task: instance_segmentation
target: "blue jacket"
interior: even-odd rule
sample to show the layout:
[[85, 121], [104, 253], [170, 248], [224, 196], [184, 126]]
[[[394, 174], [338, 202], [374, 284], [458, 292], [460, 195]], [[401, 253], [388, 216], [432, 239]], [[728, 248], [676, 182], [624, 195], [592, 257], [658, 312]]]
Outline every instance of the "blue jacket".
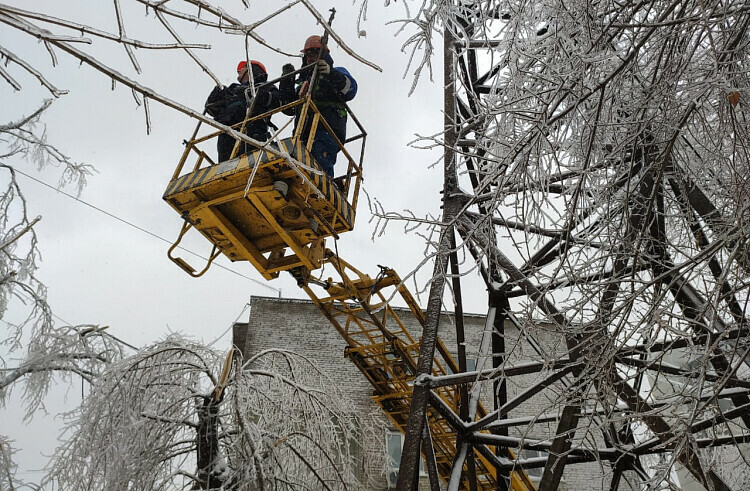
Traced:
[[[322, 57], [332, 68], [328, 75], [319, 77], [312, 93], [312, 99], [319, 108], [334, 107], [344, 112], [341, 116], [345, 116], [345, 102], [351, 101], [356, 95], [358, 87], [355, 79], [345, 68], [334, 66], [334, 62], [328, 52]], [[313, 68], [309, 68], [299, 74], [296, 82], [290, 77], [281, 81], [279, 87], [283, 105], [299, 99], [299, 91], [306, 81], [308, 83], [313, 73]]]

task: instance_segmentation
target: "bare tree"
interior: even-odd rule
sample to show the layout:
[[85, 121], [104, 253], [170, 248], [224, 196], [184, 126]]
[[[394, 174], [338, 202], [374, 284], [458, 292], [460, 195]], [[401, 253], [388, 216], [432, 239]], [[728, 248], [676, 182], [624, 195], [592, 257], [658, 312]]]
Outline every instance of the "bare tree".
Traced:
[[[444, 212], [440, 220], [381, 213], [381, 219], [415, 221], [425, 226], [435, 262], [420, 355], [420, 380], [429, 380], [445, 286], [451, 288], [455, 310], [461, 310], [460, 281], [467, 273], [478, 271], [486, 285], [495, 334], [475, 356], [494, 365], [481, 376], [493, 379], [494, 412], [479, 422], [475, 413], [449, 420], [465, 435], [449, 487], [457, 490], [470, 472], [468, 449], [483, 454], [503, 476], [516, 466], [543, 468], [542, 489], [556, 489], [567, 464], [598, 461], [611, 476], [610, 487], [616, 490], [626, 475], [635, 476], [636, 486], [679, 486], [672, 471], [677, 468], [708, 489], [730, 489], [744, 475], [714, 464], [724, 461], [746, 470], [742, 444], [750, 440], [750, 395], [747, 390], [747, 308], [750, 291], [748, 241], [747, 68], [750, 13], [742, 2], [659, 1], [646, 3], [559, 1], [541, 2], [399, 1], [416, 78], [429, 71], [441, 34], [446, 92], [445, 129], [426, 143], [445, 148]], [[182, 478], [185, 486], [231, 485], [233, 475], [265, 485], [280, 476], [264, 466], [266, 454], [248, 450], [251, 441], [270, 452], [239, 416], [249, 405], [210, 399], [218, 360], [194, 347], [179, 352], [190, 362], [174, 372], [174, 418], [165, 418], [161, 443], [151, 448], [136, 439], [139, 452], [163, 452], [145, 460], [155, 466], [141, 476], [149, 486], [166, 485]], [[255, 34], [255, 28], [298, 4], [324, 25], [325, 21], [308, 0], [289, 1], [270, 16], [248, 25], [208, 2], [137, 0], [175, 41], [167, 46], [129, 38], [119, 0], [113, 3], [117, 34], [20, 8], [0, 5], [0, 22], [45, 44], [54, 60], [62, 51], [131, 90], [150, 124], [148, 102], [156, 101], [251, 144], [255, 142], [123, 74], [83, 48], [94, 40], [124, 47], [136, 72], [141, 71], [133, 48], [181, 50], [208, 72], [195, 53], [208, 45], [185, 42], [172, 24], [243, 35], [278, 50]], [[416, 470], [431, 385], [415, 386], [399, 486], [406, 490]], [[536, 382], [509, 396], [513, 363], [508, 354], [528, 346], [533, 346], [529, 361], [539, 362]], [[78, 462], [99, 485], [123, 485], [136, 478], [131, 462], [105, 474], [119, 453], [104, 461]], [[157, 371], [162, 353], [148, 352], [133, 365], [120, 365], [124, 392], [150, 388], [135, 381]], [[156, 398], [126, 397], [141, 425], [155, 424], [173, 406], [148, 407]], [[13, 66], [34, 76], [55, 97], [63, 94], [38, 70], [5, 47], [1, 55]], [[546, 405], [522, 425], [509, 412], [536, 394], [545, 395]], [[82, 436], [71, 440], [67, 455], [96, 455]], [[506, 320], [524, 333], [516, 345], [504, 345], [503, 327]], [[538, 418], [551, 418], [556, 427], [551, 435], [534, 440]], [[187, 453], [200, 448], [196, 474], [186, 475]], [[542, 450], [544, 459], [511, 458], [509, 451]], [[78, 434], [92, 436], [93, 411], [82, 417]], [[243, 468], [242, 451], [262, 460], [259, 468]], [[313, 481], [323, 481], [316, 466], [297, 462]], [[71, 485], [74, 472], [58, 464], [58, 479]], [[188, 427], [207, 438], [205, 447], [185, 436]], [[537, 339], [550, 334], [561, 341], [551, 349]], [[25, 217], [11, 237], [34, 225]], [[13, 87], [21, 86], [4, 68], [0, 74]], [[119, 408], [110, 408], [108, 420], [116, 427]], [[277, 429], [268, 431], [271, 441], [285, 443]], [[234, 438], [247, 438], [247, 445], [226, 446]], [[364, 18], [369, 2], [357, 0]], [[350, 481], [338, 474], [331, 477], [337, 483]], [[227, 465], [214, 466], [220, 453]], [[507, 426], [520, 428], [511, 438]]]
[[[463, 445], [478, 452], [490, 445], [498, 453], [495, 466], [508, 472], [507, 449], [545, 451], [547, 458], [511, 460], [516, 466], [544, 468], [539, 489], [557, 489], [566, 464], [603, 461], [613, 490], [630, 475], [634, 486], [679, 486], [675, 469], [709, 489], [741, 489], [748, 467], [744, 445], [750, 437], [747, 385], [749, 271], [747, 78], [749, 14], [743, 2], [652, 2], [644, 4], [609, 2], [468, 2], [444, 0], [406, 3], [405, 29], [412, 31], [404, 47], [413, 49], [417, 75], [430, 66], [438, 37], [442, 34], [446, 83], [445, 130], [426, 143], [445, 147], [444, 213], [440, 221], [381, 213], [382, 220], [400, 219], [427, 225], [436, 261], [429, 302], [439, 309], [445, 286], [452, 288], [454, 305], [461, 310], [460, 281], [468, 272], [479, 271], [486, 284], [496, 334], [475, 357], [493, 360], [485, 375], [494, 380], [495, 412], [483, 419], [456, 426], [457, 433], [473, 432]], [[407, 490], [418, 458], [430, 383], [416, 387], [399, 486]], [[512, 353], [521, 351], [539, 364], [538, 381], [522, 393], [511, 394]], [[549, 401], [518, 429], [518, 437], [508, 437], [512, 411], [535, 395]], [[423, 336], [421, 359], [432, 359], [439, 315]], [[540, 440], [535, 421], [552, 414], [557, 428]], [[505, 345], [504, 322], [513, 324], [524, 334], [515, 345]], [[554, 348], [537, 340], [552, 335], [562, 342]], [[493, 439], [480, 433], [493, 427], [499, 436]], [[454, 465], [460, 471], [468, 454], [461, 454]], [[464, 470], [448, 488], [457, 490]], [[568, 369], [549, 372], [551, 365]]]
[[[627, 474], [645, 485], [677, 486], [672, 470], [677, 465], [707, 488], [727, 489], [739, 475], [713, 464], [726, 460], [746, 469], [741, 446], [748, 438], [746, 343], [748, 287], [746, 68], [748, 13], [742, 2], [662, 2], [638, 4], [611, 2], [475, 2], [437, 0], [397, 2], [404, 10], [405, 50], [411, 50], [415, 75], [430, 73], [433, 56], [443, 48], [446, 86], [445, 130], [426, 143], [446, 148], [443, 219], [381, 215], [386, 220], [397, 218], [423, 223], [436, 260], [422, 345], [423, 371], [433, 356], [444, 286], [450, 286], [456, 307], [461, 307], [460, 278], [478, 270], [487, 286], [496, 335], [475, 357], [493, 361], [495, 411], [482, 423], [456, 429], [472, 437], [461, 444], [480, 452], [488, 444], [499, 454], [495, 463], [501, 474], [510, 466], [543, 466], [542, 488], [557, 488], [566, 465], [594, 460], [606, 464], [614, 489]], [[155, 100], [222, 130], [228, 130], [130, 78], [82, 50], [79, 36], [69, 39], [55, 29], [125, 46], [137, 68], [131, 47], [181, 49], [193, 56], [204, 45], [186, 43], [177, 35], [169, 47], [129, 39], [116, 1], [117, 35], [18, 9], [0, 8], [0, 21], [88, 64], [141, 96], [140, 103]], [[249, 25], [203, 1], [161, 2], [140, 0], [172, 36], [172, 22], [252, 36], [254, 28], [268, 18]], [[481, 432], [490, 420], [511, 426], [508, 408], [520, 406], [533, 393], [548, 400], [535, 416], [554, 414], [555, 432], [529, 444], [535, 433], [534, 416], [513, 438], [501, 432], [494, 442]], [[539, 365], [538, 380], [523, 393], [510, 394], [511, 353], [528, 345], [504, 345], [504, 320], [517, 326], [534, 349], [528, 356]], [[415, 388], [402, 475], [408, 480], [418, 459], [429, 383]], [[506, 450], [545, 450], [545, 459], [507, 459]], [[280, 5], [279, 11], [299, 4], [322, 21], [308, 1]], [[547, 334], [562, 341], [552, 349], [537, 340]], [[728, 445], [735, 455], [705, 450]], [[206, 403], [204, 421], [213, 421], [212, 405]], [[11, 61], [33, 74], [12, 54], [3, 53]], [[455, 466], [464, 470], [464, 457], [458, 457]], [[363, 18], [369, 2], [359, 1]], [[650, 454], [665, 458], [649, 462]]]
[[[362, 456], [357, 443], [367, 428], [351, 411], [345, 398], [313, 367], [289, 353], [271, 352], [248, 361], [248, 370], [234, 370], [231, 382], [225, 387], [219, 377], [220, 355], [210, 350], [174, 337], [123, 360], [123, 345], [99, 326], [58, 327], [46, 299], [45, 287], [35, 276], [39, 252], [34, 226], [40, 218], [29, 219], [22, 190], [16, 179], [20, 159], [32, 160], [40, 169], [52, 162], [61, 168], [60, 184], [73, 184], [80, 194], [93, 167], [77, 163], [47, 141], [40, 120], [51, 101], [44, 101], [36, 112], [0, 127], [5, 150], [0, 158], [0, 169], [8, 178], [8, 186], [0, 198], [2, 221], [0, 231], [0, 319], [12, 301], [24, 303], [28, 310], [26, 321], [11, 326], [4, 341], [14, 355], [13, 364], [4, 359], [0, 381], [0, 400], [3, 404], [12, 387], [22, 381], [29, 418], [41, 407], [53, 375], [80, 376], [92, 383], [91, 395], [87, 397], [49, 478], [67, 489], [121, 489], [131, 486], [142, 489], [180, 486], [186, 489], [207, 489], [222, 486], [228, 489], [357, 489]], [[113, 31], [69, 17], [57, 17], [29, 6], [0, 5], [0, 28], [46, 48], [53, 66], [83, 64], [104, 75], [100, 81], [131, 92], [135, 104], [144, 108], [147, 132], [151, 125], [149, 104], [154, 101], [252, 144], [254, 140], [203, 115], [202, 111], [177, 102], [176, 94], [146, 86], [136, 50], [166, 53], [181, 52], [216, 84], [221, 83], [197, 54], [211, 48], [203, 39], [237, 35], [292, 57], [255, 33], [256, 29], [293, 7], [304, 10], [315, 22], [326, 22], [309, 0], [290, 0], [268, 16], [248, 24], [214, 3], [201, 0], [114, 0], [111, 12], [117, 28]], [[54, 72], [24, 57], [24, 45], [0, 47], [0, 77], [16, 91], [23, 91], [24, 79], [30, 78], [45, 87], [53, 98], [63, 97], [69, 92], [57, 86]], [[0, 441], [0, 486], [16, 487], [10, 441]], [[154, 26], [174, 42], [152, 42], [130, 36], [144, 25]], [[119, 66], [101, 54], [107, 47], [124, 49], [131, 66]], [[359, 58], [334, 31], [330, 36], [355, 58]], [[183, 42], [183, 31], [192, 38], [198, 29], [201, 42]], [[139, 8], [140, 17], [133, 17], [134, 6]], [[251, 6], [244, 0], [235, 7]], [[21, 348], [27, 353], [15, 359]]]
[[341, 489], [360, 489], [358, 479], [363, 455], [359, 445], [368, 429], [336, 385], [310, 362], [292, 353], [276, 350], [262, 352], [244, 363], [238, 358], [224, 360], [220, 353], [174, 336], [110, 366], [87, 398], [69, 431], [69, 437], [54, 461], [51, 477], [63, 489]]
[[[46, 141], [45, 133], [38, 128], [40, 115], [50, 106], [50, 100], [46, 102], [31, 115], [0, 126], [0, 140], [4, 144], [0, 161], [0, 171], [8, 182], [0, 197], [0, 317], [8, 328], [0, 341], [10, 358], [0, 357], [0, 405], [4, 406], [15, 385], [22, 385], [24, 403], [29, 418], [40, 408], [55, 376], [69, 382], [73, 376], [79, 376], [90, 382], [99, 374], [103, 366], [122, 355], [123, 345], [98, 326], [89, 325], [67, 326], [56, 325], [46, 297], [46, 287], [35, 277], [40, 255], [34, 227], [41, 217], [29, 219], [26, 200], [18, 183], [13, 163], [21, 159], [28, 160], [41, 168], [51, 165], [61, 168], [60, 185], [72, 184], [81, 190], [93, 168], [75, 162]], [[12, 458], [12, 443], [3, 436], [0, 445], [0, 483], [13, 490], [15, 467]], [[6, 312], [12, 307], [17, 318], [10, 322], [6, 321]]]

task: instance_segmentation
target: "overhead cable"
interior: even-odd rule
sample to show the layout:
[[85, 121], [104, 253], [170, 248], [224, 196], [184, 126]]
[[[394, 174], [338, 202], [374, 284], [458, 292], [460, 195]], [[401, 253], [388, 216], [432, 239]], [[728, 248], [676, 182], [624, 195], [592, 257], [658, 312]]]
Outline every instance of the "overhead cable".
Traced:
[[[14, 171], [52, 190], [89, 207], [105, 215], [164, 242], [168, 244], [172, 244], [172, 242], [158, 235], [135, 224], [117, 216], [103, 209], [89, 203], [77, 197], [55, 187], [21, 171], [14, 167]], [[270, 289], [276, 292], [281, 296], [281, 289], [275, 288], [266, 283], [250, 277], [224, 266], [220, 264], [215, 264], [220, 268], [239, 276], [265, 288]], [[208, 258], [179, 245], [178, 248], [199, 258], [207, 261]]]

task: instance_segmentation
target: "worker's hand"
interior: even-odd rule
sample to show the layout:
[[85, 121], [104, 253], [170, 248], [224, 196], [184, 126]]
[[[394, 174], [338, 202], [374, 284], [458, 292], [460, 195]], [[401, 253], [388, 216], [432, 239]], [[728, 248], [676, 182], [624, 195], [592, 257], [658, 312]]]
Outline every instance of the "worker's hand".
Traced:
[[287, 63], [282, 66], [282, 76], [285, 76], [295, 71], [294, 65]]
[[326, 76], [330, 74], [331, 73], [331, 69], [329, 64], [324, 60], [318, 60], [317, 65], [318, 71], [321, 75]]

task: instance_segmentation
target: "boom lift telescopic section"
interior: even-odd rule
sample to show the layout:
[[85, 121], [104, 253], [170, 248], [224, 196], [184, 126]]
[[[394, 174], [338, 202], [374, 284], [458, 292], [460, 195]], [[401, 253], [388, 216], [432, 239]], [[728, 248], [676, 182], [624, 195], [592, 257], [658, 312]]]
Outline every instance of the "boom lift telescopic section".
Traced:
[[[300, 105], [301, 121], [310, 121], [309, 136], [305, 142], [300, 124], [291, 137], [272, 140], [265, 148], [215, 164], [200, 147], [218, 136], [217, 132], [189, 141], [164, 195], [164, 199], [180, 214], [184, 222], [178, 238], [168, 253], [169, 258], [193, 277], [202, 275], [218, 255], [223, 254], [233, 261], [249, 261], [267, 279], [276, 278], [281, 271], [289, 271], [346, 342], [345, 354], [373, 386], [373, 398], [400, 431], [406, 429], [420, 346], [389, 302], [399, 296], [407, 306], [412, 326], [425, 326], [425, 315], [394, 270], [383, 267], [375, 279], [364, 274], [325, 247], [325, 239], [353, 229], [361, 179], [366, 133], [353, 114], [349, 112], [359, 131], [345, 142], [338, 142], [347, 165], [345, 174], [335, 179], [328, 178], [309, 154], [318, 125], [328, 126], [309, 97], [238, 124], [240, 132], [248, 122]], [[429, 408], [427, 417], [438, 474], [447, 482], [450, 478], [453, 459], [457, 452], [459, 434], [439, 406], [458, 414], [460, 391], [452, 387], [442, 387], [433, 391], [439, 400]], [[172, 253], [190, 228], [198, 230], [213, 246], [208, 262], [200, 272]], [[498, 485], [497, 469], [475, 449], [475, 480], [471, 485], [465, 476], [459, 489], [496, 490]], [[443, 343], [439, 342], [432, 373], [437, 376], [457, 372], [458, 366]], [[511, 472], [510, 487], [513, 491], [530, 491], [536, 488], [523, 470]], [[311, 274], [326, 265], [337, 277], [319, 280]], [[358, 160], [354, 159], [344, 144], [359, 143]], [[185, 172], [185, 165], [192, 157], [194, 166]], [[486, 413], [480, 403], [477, 416], [482, 418]]]

